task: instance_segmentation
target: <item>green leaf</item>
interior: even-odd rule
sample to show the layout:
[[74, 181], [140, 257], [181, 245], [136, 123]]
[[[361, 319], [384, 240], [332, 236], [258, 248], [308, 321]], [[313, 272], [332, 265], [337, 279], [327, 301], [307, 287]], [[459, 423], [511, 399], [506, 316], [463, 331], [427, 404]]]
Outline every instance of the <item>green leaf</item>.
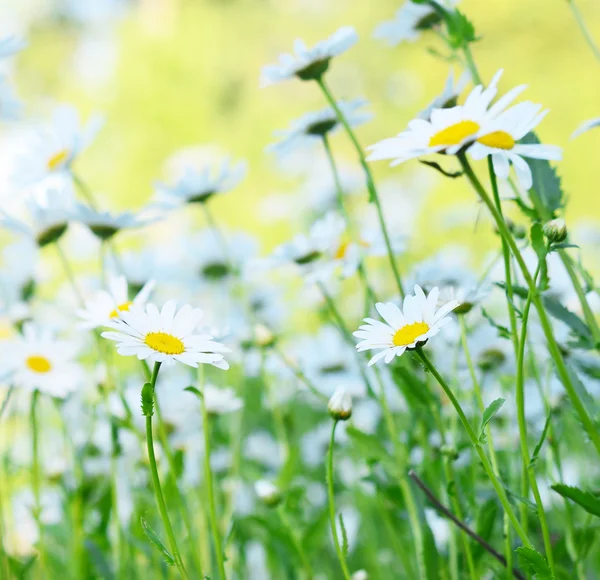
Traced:
[[200, 399], [202, 399], [203, 395], [196, 387], [192, 386], [188, 386], [183, 390], [189, 392], [195, 395]]
[[379, 461], [390, 474], [396, 475], [400, 474], [399, 468], [397, 462], [392, 458], [387, 450], [383, 445], [378, 437], [367, 434], [349, 425], [346, 430], [346, 434], [350, 437], [353, 443], [358, 449], [364, 459], [374, 461]]
[[488, 424], [494, 416], [500, 409], [503, 405], [506, 399], [498, 398], [491, 403], [484, 411], [483, 413], [479, 437], [479, 443], [482, 444], [486, 443], [486, 436], [485, 431]]
[[536, 575], [539, 580], [553, 580], [553, 576], [550, 568], [544, 556], [532, 548], [521, 546], [516, 551], [522, 566], [529, 569], [531, 573]]
[[555, 298], [548, 296], [543, 296], [542, 298], [545, 308], [550, 315], [566, 324], [579, 336], [587, 340], [592, 341], [592, 337], [590, 331], [585, 323], [575, 314], [570, 311]]
[[113, 580], [115, 577], [110, 564], [102, 550], [98, 544], [92, 540], [86, 539], [84, 543], [86, 550], [95, 569], [98, 579], [107, 580]]
[[535, 448], [529, 464], [530, 467], [533, 467], [538, 457], [544, 442], [545, 441], [550, 424], [552, 413], [550, 412], [546, 420], [539, 440]]
[[339, 513], [339, 516], [338, 516], [340, 524], [342, 537], [342, 551], [345, 557], [347, 557], [349, 548], [347, 533], [343, 519], [342, 513]]
[[167, 565], [172, 566], [176, 563], [173, 557], [164, 545], [156, 533], [152, 528], [147, 522], [142, 515], [140, 518], [142, 528], [145, 534], [148, 539], [161, 553]]
[[465, 15], [457, 9], [451, 12], [446, 11], [446, 23], [448, 31], [448, 40], [450, 45], [454, 48], [459, 48], [473, 42], [477, 39], [473, 25]]
[[141, 404], [142, 414], [145, 416], [153, 416], [154, 412], [154, 399], [153, 386], [149, 383], [145, 383], [142, 388], [141, 393]]
[[[563, 193], [561, 185], [561, 181], [557, 174], [555, 169], [546, 160], [530, 159], [526, 159], [532, 173], [533, 183], [533, 188], [536, 192], [549, 215], [554, 215], [554, 212], [563, 207], [564, 203]], [[540, 142], [535, 133], [529, 133], [519, 142], [526, 144], [539, 144]]]
[[418, 377], [401, 363], [391, 367], [391, 372], [394, 382], [411, 408], [425, 407], [430, 408], [432, 404], [436, 404], [436, 400], [431, 394], [426, 384]]
[[510, 339], [511, 334], [508, 328], [497, 323], [495, 321], [488, 313], [484, 307], [481, 310], [483, 316], [490, 324], [493, 327], [498, 331], [498, 335], [503, 338]]
[[563, 484], [556, 484], [551, 486], [552, 491], [553, 490], [563, 497], [568, 499], [574, 502], [580, 506], [586, 511], [591, 514], [600, 517], [600, 498], [588, 491], [583, 490], [574, 486], [570, 486]]
[[546, 261], [547, 253], [547, 248], [542, 226], [540, 223], [534, 223], [531, 228], [530, 234], [532, 247], [537, 255], [540, 265], [540, 270], [538, 286], [541, 291], [548, 289], [549, 285], [548, 270]]
[[579, 246], [575, 244], [562, 242], [563, 243], [554, 243], [551, 245], [549, 250], [550, 252], [559, 250], [560, 249], [566, 249], [573, 248], [580, 249], [580, 247]]
[[509, 200], [512, 201], [521, 209], [522, 213], [526, 216], [532, 221], [536, 221], [542, 218], [535, 209], [527, 205], [521, 198], [516, 197]]

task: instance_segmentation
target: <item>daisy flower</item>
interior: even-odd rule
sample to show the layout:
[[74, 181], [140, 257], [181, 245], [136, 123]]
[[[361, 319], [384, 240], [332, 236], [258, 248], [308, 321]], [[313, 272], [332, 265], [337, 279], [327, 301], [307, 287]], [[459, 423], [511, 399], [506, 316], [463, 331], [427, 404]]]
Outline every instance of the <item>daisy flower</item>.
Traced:
[[81, 125], [78, 112], [73, 106], [59, 106], [53, 113], [50, 123], [35, 132], [28, 141], [26, 149], [17, 161], [15, 169], [15, 180], [26, 185], [34, 183], [54, 174], [69, 174], [71, 167], [78, 155], [92, 143], [103, 123], [102, 117], [94, 115], [85, 125]]
[[27, 46], [27, 42], [20, 38], [16, 36], [8, 36], [0, 39], [0, 59], [8, 57], [13, 55], [20, 51]]
[[600, 126], [600, 116], [599, 118], [595, 118], [587, 120], [581, 123], [577, 129], [573, 133], [571, 136], [571, 139], [575, 138], [588, 131], [596, 127]]
[[377, 303], [375, 307], [385, 322], [368, 318], [364, 320], [367, 324], [361, 326], [353, 335], [363, 340], [355, 346], [359, 352], [376, 349], [381, 350], [368, 362], [369, 367], [383, 358], [386, 364], [390, 363], [395, 356], [400, 356], [408, 349], [413, 349], [439, 332], [451, 319], [446, 316], [459, 305], [458, 300], [450, 301], [436, 311], [439, 292], [437, 287], [432, 289], [427, 297], [419, 285], [415, 285], [414, 290], [415, 294], [405, 296], [402, 309], [392, 303]]
[[485, 90], [482, 85], [476, 86], [471, 92], [463, 105], [440, 109], [433, 109], [429, 120], [417, 118], [411, 121], [407, 130], [394, 137], [386, 139], [367, 148], [371, 151], [368, 161], [392, 159], [391, 165], [395, 166], [408, 160], [430, 154], [443, 152], [453, 156], [467, 144], [475, 140], [482, 129], [486, 127], [488, 122], [502, 112], [526, 87], [525, 85], [515, 87], [490, 107], [491, 103], [497, 92], [497, 84], [503, 71], [499, 70]]
[[[288, 153], [297, 147], [319, 143], [325, 135], [338, 129], [340, 125], [337, 114], [330, 106], [319, 111], [307, 113], [293, 122], [287, 130], [276, 131], [275, 135], [279, 138], [277, 142], [269, 146], [266, 150], [282, 154]], [[356, 99], [348, 102], [340, 101], [337, 104], [346, 119], [351, 126], [357, 126], [368, 121], [372, 118], [372, 113], [358, 110], [368, 105], [368, 101], [364, 99]]]
[[128, 311], [133, 304], [137, 305], [141, 307], [146, 303], [154, 287], [154, 281], [148, 281], [131, 301], [129, 300], [128, 291], [128, 283], [126, 277], [122, 275], [121, 276], [109, 275], [108, 280], [107, 289], [100, 290], [94, 294], [90, 300], [85, 302], [85, 307], [78, 311], [78, 315], [83, 320], [77, 325], [81, 328], [90, 329], [106, 326], [108, 322], [117, 317], [122, 312]]
[[124, 356], [136, 356], [141, 360], [171, 364], [176, 361], [195, 368], [200, 364], [209, 364], [222, 369], [230, 368], [223, 354], [231, 350], [218, 342], [212, 340], [213, 336], [194, 334], [194, 330], [203, 315], [202, 309], [195, 309], [188, 305], [184, 305], [177, 311], [175, 301], [167, 301], [160, 311], [154, 304], [146, 304], [145, 308], [140, 305], [132, 304], [128, 310], [119, 312], [119, 316], [108, 322], [107, 326], [113, 330], [102, 333], [103, 337], [117, 342], [117, 351]]
[[77, 353], [76, 345], [66, 341], [58, 339], [50, 331], [38, 329], [31, 323], [25, 323], [23, 327], [23, 334], [5, 344], [2, 350], [2, 366], [12, 374], [11, 381], [14, 385], [32, 391], [36, 389], [51, 396], [62, 398], [77, 388], [82, 376], [81, 368], [74, 360]]
[[476, 160], [480, 160], [491, 154], [495, 174], [502, 179], [508, 179], [510, 164], [514, 167], [517, 178], [522, 188], [527, 191], [533, 186], [531, 169], [523, 157], [550, 160], [562, 160], [562, 150], [557, 146], [538, 143], [519, 143], [518, 141], [535, 128], [547, 114], [548, 110], [540, 111], [541, 105], [530, 102], [522, 102], [501, 113], [487, 124], [485, 130], [480, 132], [474, 144], [468, 149], [468, 153]]
[[213, 195], [226, 193], [237, 186], [246, 175], [247, 167], [244, 161], [233, 163], [228, 159], [224, 159], [217, 169], [209, 163], [198, 169], [190, 165], [185, 165], [179, 178], [171, 186], [161, 182], [155, 184], [156, 193], [159, 202], [171, 207], [188, 203], [204, 203]]
[[213, 414], [226, 414], [235, 412], [243, 407], [243, 400], [237, 396], [235, 390], [231, 388], [224, 388], [215, 386], [211, 384], [205, 384], [203, 391], [203, 395], [205, 402], [207, 412]]
[[469, 71], [463, 72], [457, 81], [454, 78], [454, 71], [450, 72], [443, 90], [439, 95], [435, 97], [427, 107], [416, 116], [425, 120], [429, 120], [433, 109], [440, 109], [449, 108], [456, 105], [458, 98], [465, 88], [471, 79], [471, 75]]
[[115, 234], [124, 229], [136, 228], [144, 226], [157, 220], [158, 216], [151, 216], [143, 215], [143, 212], [138, 213], [126, 212], [118, 214], [114, 214], [107, 211], [101, 211], [82, 204], [77, 204], [71, 214], [73, 221], [77, 221], [87, 226], [93, 234], [103, 241], [112, 238]]
[[66, 232], [71, 216], [72, 209], [69, 197], [63, 191], [51, 190], [46, 193], [44, 200], [38, 200], [30, 199], [25, 203], [30, 217], [28, 223], [8, 215], [0, 211], [0, 225], [17, 233], [23, 234], [35, 242], [39, 247], [43, 247], [50, 243], [55, 242]]
[[295, 77], [305, 80], [313, 80], [319, 78], [327, 71], [331, 58], [340, 55], [354, 45], [358, 40], [358, 36], [352, 27], [342, 27], [325, 40], [318, 43], [312, 48], [308, 48], [302, 40], [297, 39], [294, 44], [294, 54], [287, 53], [280, 55], [278, 63], [264, 66], [261, 75], [260, 87], [265, 87]]
[[393, 19], [383, 22], [377, 26], [374, 32], [374, 38], [383, 40], [390, 46], [396, 46], [404, 41], [413, 42], [418, 39], [422, 31], [432, 27], [434, 25], [440, 23], [441, 19], [439, 15], [429, 4], [423, 3], [414, 3], [409, 0], [402, 5], [396, 12]]

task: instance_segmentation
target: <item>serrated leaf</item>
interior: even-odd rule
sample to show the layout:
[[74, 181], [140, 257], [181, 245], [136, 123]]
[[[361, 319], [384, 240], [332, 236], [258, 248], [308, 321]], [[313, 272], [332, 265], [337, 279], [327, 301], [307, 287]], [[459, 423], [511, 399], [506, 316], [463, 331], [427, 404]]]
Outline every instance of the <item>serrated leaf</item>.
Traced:
[[554, 580], [551, 570], [544, 556], [532, 548], [521, 546], [516, 551], [522, 566], [529, 569], [532, 573], [536, 575], [539, 580]]
[[453, 172], [449, 172], [444, 169], [436, 162], [424, 160], [419, 160], [419, 162], [434, 169], [443, 175], [450, 178], [454, 179], [459, 177], [463, 175], [463, 172], [459, 171]]
[[536, 221], [542, 218], [535, 209], [527, 205], [521, 198], [516, 197], [509, 199], [514, 202], [521, 210], [524, 215], [528, 217], [532, 221]]
[[567, 249], [572, 248], [581, 249], [578, 245], [570, 243], [566, 243], [564, 242], [562, 243], [554, 243], [551, 245], [549, 250], [550, 252], [559, 250], [560, 249]]
[[188, 386], [183, 390], [189, 392], [195, 395], [200, 399], [204, 398], [203, 397], [203, 394], [197, 388], [193, 386]]
[[498, 331], [498, 335], [503, 338], [509, 339], [511, 335], [509, 329], [506, 327], [498, 324], [488, 313], [484, 307], [481, 310], [483, 316], [490, 324], [493, 327]]
[[141, 407], [143, 416], [153, 416], [154, 412], [154, 394], [152, 385], [149, 383], [145, 383], [142, 388], [141, 393]]
[[465, 15], [457, 9], [451, 12], [447, 11], [446, 22], [448, 33], [448, 40], [450, 45], [454, 48], [459, 48], [468, 44], [476, 40], [475, 30], [473, 25]]
[[584, 510], [593, 515], [600, 517], [600, 498], [588, 491], [586, 491], [576, 487], [563, 484], [556, 484], [551, 486], [551, 489], [563, 497], [568, 499], [581, 506]]
[[[526, 159], [532, 174], [533, 185], [532, 189], [534, 189], [547, 212], [551, 215], [563, 206], [564, 202], [561, 181], [555, 170], [548, 161], [536, 159]], [[540, 142], [535, 133], [529, 133], [519, 142], [526, 144], [539, 144]]]
[[342, 551], [345, 557], [347, 557], [349, 548], [347, 533], [342, 514], [341, 512], [338, 517], [339, 519], [342, 537]]
[[479, 437], [479, 443], [482, 444], [486, 443], [486, 435], [485, 431], [488, 424], [494, 416], [500, 409], [504, 403], [506, 399], [498, 398], [488, 405], [484, 411], [482, 417], [480, 432]]
[[557, 299], [550, 296], [543, 296], [542, 298], [545, 309], [550, 315], [566, 324], [578, 335], [587, 340], [591, 341], [592, 339], [591, 333], [586, 324], [575, 314], [562, 305]]
[[161, 553], [167, 565], [172, 566], [176, 563], [173, 557], [164, 545], [156, 533], [153, 529], [148, 523], [142, 515], [140, 518], [141, 525], [145, 535], [148, 539]]
[[530, 467], [533, 467], [538, 457], [544, 442], [546, 438], [549, 427], [551, 421], [552, 413], [550, 412], [546, 420], [539, 440], [535, 448], [529, 464]]

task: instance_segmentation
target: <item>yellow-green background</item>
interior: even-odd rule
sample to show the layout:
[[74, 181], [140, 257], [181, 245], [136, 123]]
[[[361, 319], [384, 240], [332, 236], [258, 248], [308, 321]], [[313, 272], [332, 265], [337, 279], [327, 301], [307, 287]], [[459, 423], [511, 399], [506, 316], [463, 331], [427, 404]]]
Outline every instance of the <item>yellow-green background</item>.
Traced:
[[[17, 58], [19, 90], [33, 105], [44, 95], [75, 104], [86, 114], [100, 109], [108, 120], [96, 143], [83, 157], [78, 170], [96, 190], [111, 193], [115, 208], [137, 207], [151, 196], [151, 182], [161, 176], [163, 161], [178, 148], [212, 142], [249, 161], [249, 177], [233, 194], [216, 202], [215, 211], [232, 225], [259, 230], [268, 247], [285, 235], [282, 224], [272, 226], [248, 219], [258, 211], [257, 199], [282, 189], [285, 182], [271, 169], [272, 159], [263, 152], [275, 128], [281, 128], [298, 115], [323, 106], [322, 98], [314, 84], [292, 81], [264, 89], [257, 87], [261, 65], [274, 61], [280, 52], [289, 50], [297, 36], [312, 44], [343, 25], [355, 26], [361, 42], [334, 62], [329, 81], [338, 97], [363, 96], [371, 100], [376, 119], [358, 131], [364, 146], [397, 132], [443, 87], [449, 65], [427, 53], [427, 47], [444, 48], [430, 32], [416, 42], [391, 49], [371, 37], [376, 24], [391, 17], [401, 2], [352, 0], [147, 0], [138, 4], [117, 26], [118, 62], [114, 80], [92, 93], [82, 88], [68, 70], [79, 31], [77, 26], [50, 19], [38, 23], [30, 35], [30, 47]], [[505, 69], [501, 90], [526, 82], [530, 86], [524, 97], [540, 102], [552, 110], [538, 131], [544, 140], [565, 147], [564, 161], [559, 166], [570, 201], [568, 216], [571, 220], [599, 217], [598, 184], [600, 180], [600, 164], [597, 152], [600, 130], [570, 142], [569, 135], [582, 120], [600, 115], [600, 66], [584, 41], [565, 0], [465, 0], [459, 5], [474, 23], [481, 40], [472, 46], [475, 59], [486, 82], [499, 67]], [[429, 204], [442, 204], [471, 199], [466, 183], [443, 180]], [[600, 1], [579, 0], [578, 4], [593, 34], [600, 40]], [[354, 159], [342, 135], [335, 137], [334, 147], [341, 156]], [[379, 163], [374, 170], [381, 177], [394, 171]], [[459, 234], [463, 241], [471, 241], [472, 227]], [[396, 78], [396, 93], [390, 94], [390, 77]]]

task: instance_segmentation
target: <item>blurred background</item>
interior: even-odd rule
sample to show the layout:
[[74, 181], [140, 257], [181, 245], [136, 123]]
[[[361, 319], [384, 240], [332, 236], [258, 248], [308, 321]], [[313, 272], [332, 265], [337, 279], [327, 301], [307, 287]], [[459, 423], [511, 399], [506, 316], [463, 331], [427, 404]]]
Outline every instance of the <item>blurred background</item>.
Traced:
[[[93, 146], [78, 160], [78, 173], [116, 209], [137, 208], [151, 198], [154, 181], [165, 178], [165, 162], [178, 150], [209, 144], [249, 163], [248, 176], [233, 194], [214, 200], [214, 211], [230, 225], [260, 232], [265, 252], [289, 235], [288, 217], [298, 195], [308, 195], [306, 181], [289, 169], [276, 167], [274, 156], [264, 152], [275, 130], [287, 127], [290, 121], [304, 113], [324, 107], [321, 93], [312, 84], [293, 81], [259, 90], [260, 66], [276, 60], [279, 53], [291, 50], [293, 39], [302, 37], [310, 46], [345, 24], [357, 28], [361, 42], [335, 61], [328, 80], [338, 98], [366, 97], [375, 118], [357, 131], [364, 146], [396, 133], [441, 90], [451, 66], [460, 74], [460, 65], [447, 63], [432, 53], [446, 50], [432, 32], [424, 34], [418, 41], [391, 48], [372, 36], [377, 23], [391, 18], [402, 2], [390, 0], [212, 0], [1, 0], [0, 33], [22, 34], [30, 45], [11, 60], [18, 95], [24, 104], [23, 117], [32, 122], [46, 120], [57, 103], [75, 104], [84, 118], [99, 111], [106, 122]], [[559, 170], [569, 197], [568, 220], [593, 226], [600, 213], [597, 191], [600, 173], [596, 150], [600, 131], [588, 133], [572, 142], [568, 138], [581, 121], [600, 115], [600, 63], [593, 58], [565, 0], [506, 0], [490, 2], [464, 0], [460, 7], [470, 17], [481, 39], [473, 47], [474, 57], [486, 83], [499, 68], [505, 68], [501, 91], [522, 83], [530, 85], [524, 97], [541, 103], [552, 110], [538, 131], [544, 141], [564, 146], [565, 154]], [[394, 170], [379, 162], [374, 169], [379, 180], [410, 174], [409, 189], [416, 185], [426, 211], [418, 253], [431, 251], [442, 239], [435, 234], [450, 218], [457, 222], [453, 240], [471, 244], [478, 231], [473, 225], [478, 212], [466, 183], [441, 179], [431, 170], [420, 171], [416, 162]], [[9, 177], [12, 158], [9, 123], [2, 128], [4, 148], [0, 161], [0, 195], [11, 200], [16, 192]], [[579, 7], [593, 35], [600, 40], [600, 3], [595, 0], [578, 0]], [[355, 163], [354, 154], [341, 133], [334, 138], [333, 147], [341, 162]]]

